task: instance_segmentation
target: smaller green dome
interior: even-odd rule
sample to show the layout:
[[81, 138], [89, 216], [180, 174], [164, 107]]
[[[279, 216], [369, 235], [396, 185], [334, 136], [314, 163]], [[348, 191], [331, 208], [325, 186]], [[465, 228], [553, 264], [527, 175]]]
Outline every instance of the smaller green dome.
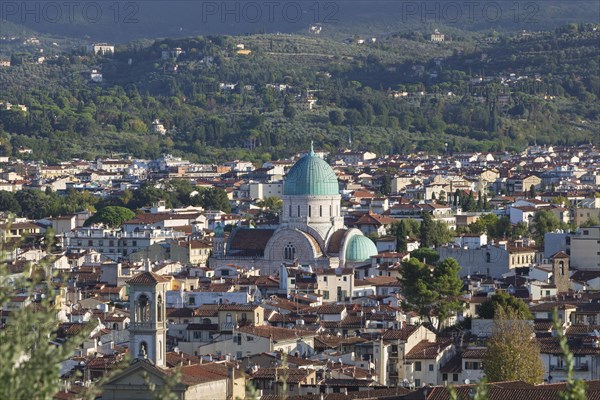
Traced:
[[347, 261], [356, 262], [360, 262], [369, 260], [371, 256], [379, 254], [376, 245], [368, 237], [361, 235], [356, 235], [351, 237], [347, 245], [345, 257]]

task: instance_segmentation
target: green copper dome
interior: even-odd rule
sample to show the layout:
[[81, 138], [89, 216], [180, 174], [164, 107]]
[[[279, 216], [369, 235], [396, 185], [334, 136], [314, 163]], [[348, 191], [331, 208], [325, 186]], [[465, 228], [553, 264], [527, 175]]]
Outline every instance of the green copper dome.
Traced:
[[224, 229], [220, 222], [218, 222], [214, 229], [214, 236], [217, 237], [224, 237]]
[[372, 240], [362, 235], [357, 235], [351, 237], [347, 245], [345, 257], [347, 261], [356, 262], [360, 262], [369, 260], [371, 256], [378, 254], [378, 250]]
[[326, 161], [315, 155], [312, 149], [309, 153], [300, 159], [288, 172], [284, 181], [284, 186], [283, 195], [339, 195], [339, 186], [337, 178], [333, 170]]

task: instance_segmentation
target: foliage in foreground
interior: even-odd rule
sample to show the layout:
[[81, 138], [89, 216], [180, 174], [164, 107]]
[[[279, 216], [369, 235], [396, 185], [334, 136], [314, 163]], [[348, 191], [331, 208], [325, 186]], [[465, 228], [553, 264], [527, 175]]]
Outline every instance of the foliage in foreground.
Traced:
[[[5, 326], [0, 326], [0, 399], [50, 399], [61, 389], [61, 365], [74, 354], [93, 329], [92, 323], [88, 323], [79, 333], [69, 337], [59, 344], [56, 338], [59, 323], [57, 317], [62, 299], [60, 291], [61, 284], [55, 276], [51, 276], [47, 262], [34, 264], [22, 274], [11, 274], [6, 262], [0, 262], [0, 309], [7, 310], [8, 305], [15, 296], [26, 296], [35, 301], [11, 312]], [[109, 373], [103, 378], [91, 384], [82, 396], [87, 399], [94, 399], [100, 391], [100, 385], [113, 375]], [[115, 368], [112, 373], [118, 372], [119, 368]], [[0, 255], [5, 254], [0, 248]]]
[[495, 312], [494, 331], [487, 343], [487, 350], [483, 360], [485, 376], [491, 382], [521, 380], [533, 384], [537, 384], [543, 381], [544, 368], [540, 356], [540, 346], [534, 338], [534, 331], [532, 325], [512, 309], [505, 309], [498, 307]]
[[[573, 355], [570, 351], [568, 346], [567, 339], [562, 330], [562, 321], [560, 321], [555, 310], [553, 314], [553, 328], [557, 333], [557, 335], [563, 355], [563, 359], [567, 370], [567, 384], [565, 389], [559, 395], [559, 400], [586, 400], [586, 392], [585, 381], [578, 379], [573, 379], [574, 359]], [[489, 396], [486, 377], [478, 385], [475, 393], [472, 398], [474, 400], [488, 400]], [[451, 400], [460, 400], [454, 387], [450, 386], [448, 388]]]

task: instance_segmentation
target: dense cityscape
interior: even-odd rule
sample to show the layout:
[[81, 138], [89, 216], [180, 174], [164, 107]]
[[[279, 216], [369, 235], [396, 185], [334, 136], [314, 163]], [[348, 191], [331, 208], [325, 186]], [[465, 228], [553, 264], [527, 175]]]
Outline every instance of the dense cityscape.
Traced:
[[[465, 153], [436, 156], [422, 153], [381, 157], [372, 152], [343, 150], [333, 155], [314, 148], [290, 158], [257, 165], [239, 160], [218, 164], [197, 164], [168, 155], [155, 160], [123, 159], [75, 160], [54, 165], [3, 159], [2, 208], [7, 214], [2, 227], [7, 274], [4, 285], [35, 277], [36, 284], [49, 283], [53, 297], [51, 307], [57, 326], [55, 344], [72, 340], [85, 331], [84, 342], [61, 366], [63, 388], [57, 398], [76, 398], [79, 391], [120, 365], [125, 356], [139, 360], [107, 382], [102, 399], [132, 397], [127, 387], [144, 372], [164, 378], [179, 365], [182, 385], [171, 388], [187, 398], [210, 387], [210, 398], [245, 398], [248, 382], [262, 396], [286, 394], [290, 396], [344, 394], [376, 398], [405, 395], [436, 385], [475, 383], [481, 379], [495, 308], [482, 317], [483, 304], [506, 301], [506, 295], [521, 305], [539, 344], [540, 375], [532, 381], [553, 384], [567, 378], [558, 339], [551, 321], [555, 309], [575, 357], [574, 378], [598, 380], [597, 303], [600, 226], [600, 150], [590, 145], [575, 147], [529, 147], [522, 153]], [[64, 197], [120, 203], [73, 213], [46, 216], [40, 209], [52, 192]], [[38, 305], [35, 287], [23, 292], [16, 285], [1, 312], [2, 326], [7, 330], [15, 313]], [[451, 280], [443, 284], [421, 274], [435, 265]], [[434, 294], [414, 284], [419, 279], [436, 287]], [[134, 212], [123, 206], [140, 201], [149, 202]], [[68, 379], [78, 369], [83, 373], [76, 382]]]

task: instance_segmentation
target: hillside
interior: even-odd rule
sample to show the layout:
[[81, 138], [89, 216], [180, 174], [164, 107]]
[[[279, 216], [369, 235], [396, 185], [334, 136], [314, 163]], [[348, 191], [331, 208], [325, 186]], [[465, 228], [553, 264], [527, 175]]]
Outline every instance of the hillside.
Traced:
[[[126, 152], [141, 157], [152, 157], [168, 152], [202, 160], [243, 157], [256, 160], [285, 156], [306, 146], [310, 140], [327, 149], [350, 145], [383, 153], [423, 150], [443, 153], [446, 142], [451, 150], [519, 150], [529, 143], [600, 143], [600, 131], [598, 26], [572, 23], [551, 31], [508, 34], [495, 32], [449, 37], [442, 43], [431, 42], [419, 32], [388, 34], [380, 37], [356, 36], [341, 40], [319, 35], [264, 34], [243, 36], [207, 36], [134, 42], [116, 47], [114, 56], [87, 55], [81, 47], [48, 57], [40, 64], [34, 52], [11, 54], [13, 65], [0, 69], [3, 101], [27, 106], [29, 111], [5, 110], [0, 112], [2, 152], [15, 155], [19, 147], [34, 148], [32, 157], [53, 160], [77, 156], [89, 158], [112, 152]], [[167, 131], [165, 135], [150, 133], [153, 120], [159, 119]], [[92, 69], [102, 74], [102, 83], [91, 81]]]
[[[155, 0], [138, 2], [79, 2], [70, 8], [66, 3], [56, 2], [47, 7], [44, 2], [25, 1], [12, 3], [0, 16], [4, 20], [20, 23], [44, 35], [55, 35], [95, 41], [108, 41], [122, 44], [145, 38], [183, 37], [201, 35], [243, 35], [265, 33], [307, 33], [311, 25], [320, 24], [323, 29], [322, 34], [338, 40], [354, 35], [381, 36], [396, 32], [416, 32], [426, 34], [436, 27], [451, 34], [467, 35], [471, 32], [515, 32], [523, 30], [549, 30], [572, 22], [599, 23], [600, 7], [597, 1], [579, 0], [570, 1], [556, 0], [533, 1], [521, 0], [506, 1], [456, 2], [445, 0], [412, 2], [383, 0], [346, 0], [330, 1], [322, 0], [302, 2], [287, 0], [272, 2], [240, 2], [236, 1], [198, 2], [179, 0]], [[87, 6], [83, 3], [94, 3]]]

